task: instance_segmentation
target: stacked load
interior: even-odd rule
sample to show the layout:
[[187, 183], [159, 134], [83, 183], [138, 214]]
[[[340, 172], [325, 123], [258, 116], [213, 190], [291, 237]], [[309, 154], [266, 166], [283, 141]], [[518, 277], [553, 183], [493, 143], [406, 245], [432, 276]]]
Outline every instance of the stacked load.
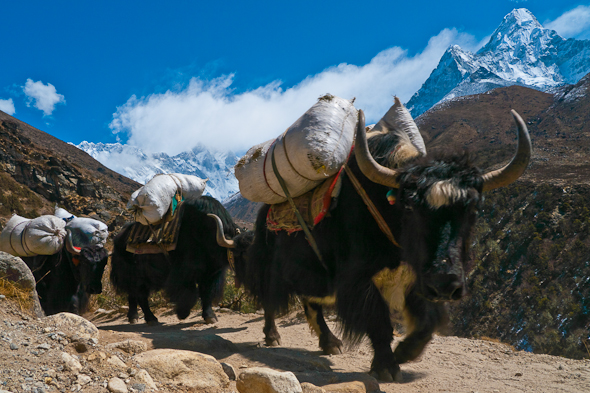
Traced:
[[292, 197], [297, 197], [311, 190], [338, 172], [348, 157], [352, 147], [358, 115], [352, 101], [329, 95], [324, 96], [280, 136], [276, 139], [252, 147], [239, 161], [235, 167], [235, 174], [238, 180], [241, 194], [250, 201], [276, 204], [288, 200], [273, 169], [272, 162], [273, 155], [280, 176], [284, 179], [287, 188]]
[[66, 228], [72, 235], [72, 242], [75, 247], [81, 247], [93, 245], [104, 247], [109, 233], [107, 225], [100, 221], [94, 219], [82, 217], [77, 217], [66, 210], [56, 206], [54, 215], [63, 220], [66, 224]]
[[205, 190], [207, 179], [202, 179], [196, 176], [175, 173], [173, 174], [159, 174], [155, 176], [144, 186], [137, 190], [133, 193], [126, 207], [133, 212], [136, 221], [144, 225], [153, 225], [161, 223], [170, 209], [172, 213], [177, 201], [183, 200], [192, 200], [201, 196]]
[[44, 215], [34, 219], [28, 219], [14, 214], [0, 234], [0, 250], [8, 253], [14, 256], [27, 257], [38, 255], [53, 255], [59, 251], [67, 234], [65, 221], [57, 217], [50, 215]]

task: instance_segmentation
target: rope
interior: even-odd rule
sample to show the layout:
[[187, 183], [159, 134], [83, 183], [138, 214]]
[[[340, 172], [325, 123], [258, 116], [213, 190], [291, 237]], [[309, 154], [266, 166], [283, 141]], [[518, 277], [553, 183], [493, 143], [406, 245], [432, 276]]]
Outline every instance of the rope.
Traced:
[[389, 227], [380, 213], [356, 177], [346, 164], [344, 166], [347, 174], [356, 191], [360, 195], [367, 207], [373, 217], [377, 223], [380, 229], [385, 235], [391, 243], [400, 248], [401, 247], [396, 241]]
[[286, 184], [284, 180], [279, 173], [277, 168], [274, 153], [274, 149], [271, 158], [272, 166], [274, 173], [278, 180], [290, 204], [293, 209], [296, 216], [305, 234], [305, 236], [320, 262], [326, 271], [329, 271], [322, 257], [316, 242], [309, 229], [305, 221], [301, 215], [294, 202], [287, 188]]

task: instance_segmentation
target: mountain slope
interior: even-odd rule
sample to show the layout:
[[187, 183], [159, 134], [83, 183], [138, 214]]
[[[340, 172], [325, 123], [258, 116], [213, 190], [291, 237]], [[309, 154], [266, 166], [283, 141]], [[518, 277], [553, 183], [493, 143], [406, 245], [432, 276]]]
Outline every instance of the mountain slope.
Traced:
[[0, 111], [0, 183], [0, 224], [4, 224], [13, 212], [28, 217], [35, 217], [41, 214], [53, 214], [55, 203], [75, 214], [80, 215], [92, 215], [108, 224], [119, 225], [125, 220], [125, 204], [130, 194], [141, 185], [107, 168], [81, 150]]
[[590, 71], [590, 40], [565, 39], [552, 30], [544, 28], [527, 9], [515, 9], [505, 17], [499, 27], [493, 33], [488, 43], [475, 54], [465, 50], [456, 45], [450, 47], [442, 57], [438, 65], [418, 92], [414, 94], [407, 105], [413, 116], [417, 117], [438, 103], [457, 97], [481, 93], [495, 88], [516, 85], [531, 87], [543, 91], [567, 84], [575, 84]]

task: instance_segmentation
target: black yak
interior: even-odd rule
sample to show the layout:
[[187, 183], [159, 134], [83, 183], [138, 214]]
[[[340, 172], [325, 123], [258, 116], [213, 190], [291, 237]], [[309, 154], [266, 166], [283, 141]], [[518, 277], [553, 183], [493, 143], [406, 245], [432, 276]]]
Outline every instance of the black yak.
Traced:
[[[319, 250], [319, 257], [313, 250], [303, 233], [274, 232], [267, 229], [266, 220], [270, 205], [263, 206], [258, 213], [253, 244], [247, 250], [244, 266], [236, 266], [237, 276], [264, 307], [266, 323], [264, 329], [267, 345], [277, 344], [280, 337], [274, 323], [274, 314], [280, 310], [286, 311], [291, 295], [306, 298], [306, 316], [320, 336], [320, 345], [327, 353], [337, 353], [342, 345], [328, 329], [321, 315], [321, 303], [330, 300], [334, 302], [346, 337], [354, 342], [367, 335], [375, 351], [370, 372], [382, 381], [401, 380], [400, 365], [418, 357], [434, 333], [447, 319], [444, 302], [460, 299], [466, 292], [465, 280], [471, 234], [482, 199], [482, 192], [505, 186], [516, 180], [525, 170], [531, 155], [531, 143], [525, 124], [516, 112], [512, 112], [518, 128], [518, 147], [516, 155], [509, 164], [499, 170], [483, 173], [471, 163], [466, 153], [421, 157], [417, 154], [396, 170], [395, 156], [414, 149], [408, 136], [398, 132], [375, 132], [367, 142], [363, 112], [359, 111], [355, 149], [345, 168], [341, 191], [327, 218], [315, 225], [311, 231]], [[392, 311], [402, 312], [407, 328], [406, 338], [392, 351], [393, 330], [390, 317]]]
[[184, 208], [176, 249], [165, 254], [135, 254], [127, 251], [127, 240], [132, 227], [136, 223], [129, 223], [114, 237], [114, 246], [112, 258], [110, 279], [117, 291], [128, 295], [129, 306], [128, 319], [131, 324], [138, 320], [138, 304], [142, 309], [146, 323], [150, 324], [159, 322], [149, 308], [148, 300], [150, 293], [163, 289], [175, 306], [176, 315], [181, 320], [187, 318], [200, 296], [203, 311], [202, 316], [207, 323], [213, 323], [217, 320], [211, 304], [222, 295], [226, 268], [229, 266], [227, 250], [216, 243], [216, 222], [206, 214], [214, 214], [220, 217], [226, 230], [225, 234], [230, 237], [236, 236], [237, 227], [223, 206], [212, 197], [202, 196], [193, 201], [184, 202]]
[[39, 255], [31, 257], [21, 257], [33, 273], [37, 283], [36, 288], [42, 309], [47, 316], [61, 312], [69, 312], [80, 314], [86, 312], [90, 294], [98, 294], [102, 293], [102, 276], [108, 260], [108, 252], [100, 245], [89, 245], [78, 248], [73, 246], [71, 233], [68, 229], [65, 245], [59, 252], [53, 255]]

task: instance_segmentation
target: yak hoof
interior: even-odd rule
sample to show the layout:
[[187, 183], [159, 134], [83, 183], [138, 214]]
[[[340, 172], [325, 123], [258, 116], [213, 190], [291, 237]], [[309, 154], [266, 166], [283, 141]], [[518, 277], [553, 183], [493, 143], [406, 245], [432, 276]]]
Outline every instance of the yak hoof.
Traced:
[[336, 345], [332, 346], [330, 346], [324, 349], [323, 350], [324, 354], [327, 355], [338, 355], [343, 354], [343, 351], [341, 347]]
[[146, 321], [146, 324], [149, 326], [156, 326], [160, 325], [160, 322], [156, 319], [154, 320]]
[[138, 319], [136, 318], [130, 318], [128, 319], [130, 324], [136, 324], [138, 321]]
[[393, 382], [394, 382], [394, 379], [389, 372], [390, 371], [384, 370], [382, 370], [378, 372], [376, 371], [371, 371], [370, 374], [371, 376], [380, 381], [388, 383]]
[[205, 318], [204, 319], [206, 324], [214, 324], [218, 322], [218, 319], [215, 317], [207, 317]]
[[266, 339], [266, 346], [271, 347], [276, 347], [281, 345], [281, 343], [280, 339]]
[[394, 382], [399, 383], [403, 383], [403, 376], [401, 370], [398, 370], [394, 372], [393, 378]]

